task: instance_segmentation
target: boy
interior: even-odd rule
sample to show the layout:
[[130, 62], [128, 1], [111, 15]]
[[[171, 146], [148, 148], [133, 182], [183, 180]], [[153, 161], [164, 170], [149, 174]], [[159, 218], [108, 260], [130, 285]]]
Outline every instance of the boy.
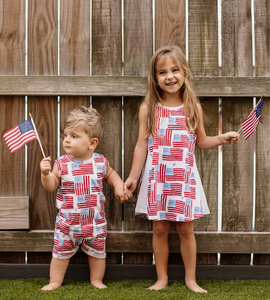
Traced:
[[49, 191], [55, 191], [58, 187], [57, 198], [57, 207], [59, 210], [56, 220], [54, 235], [54, 242], [53, 255], [50, 267], [50, 283], [42, 288], [42, 290], [53, 290], [61, 287], [70, 259], [76, 252], [80, 244], [82, 249], [88, 256], [88, 260], [90, 272], [90, 284], [98, 288], [106, 288], [102, 281], [104, 276], [106, 264], [105, 259], [106, 255], [105, 251], [106, 229], [105, 208], [104, 210], [105, 198], [102, 189], [102, 180], [106, 180], [108, 184], [114, 187], [116, 196], [121, 203], [131, 197], [131, 193], [124, 190], [123, 182], [116, 172], [110, 167], [108, 161], [105, 157], [94, 152], [103, 133], [103, 119], [95, 109], [84, 107], [71, 111], [66, 120], [64, 126], [64, 136], [63, 145], [66, 155], [60, 157], [55, 163], [51, 174], [51, 158], [49, 157], [43, 159], [40, 164], [41, 172], [41, 181], [44, 188]]

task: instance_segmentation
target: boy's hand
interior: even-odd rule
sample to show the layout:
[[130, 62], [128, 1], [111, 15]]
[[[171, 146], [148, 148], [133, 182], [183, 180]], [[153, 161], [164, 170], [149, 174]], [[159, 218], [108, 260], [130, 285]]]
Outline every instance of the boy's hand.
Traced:
[[132, 193], [128, 190], [127, 190], [125, 185], [124, 182], [122, 186], [120, 186], [116, 187], [115, 190], [115, 195], [119, 201], [120, 203], [124, 203], [126, 201], [130, 198], [132, 197]]
[[40, 162], [40, 166], [41, 172], [44, 176], [50, 175], [49, 174], [51, 170], [51, 157], [47, 157], [41, 160], [43, 161]]

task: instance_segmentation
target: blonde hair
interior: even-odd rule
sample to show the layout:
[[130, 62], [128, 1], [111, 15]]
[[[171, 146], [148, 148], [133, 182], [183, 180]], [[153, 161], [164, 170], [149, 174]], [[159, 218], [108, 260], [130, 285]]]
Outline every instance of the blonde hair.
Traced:
[[94, 138], [98, 138], [99, 141], [102, 137], [103, 133], [103, 117], [98, 113], [96, 109], [92, 108], [88, 108], [84, 106], [80, 107], [82, 108], [77, 108], [71, 111], [67, 117], [64, 122], [64, 128], [70, 127], [75, 129], [81, 126], [91, 139]]
[[184, 76], [184, 82], [179, 92], [184, 104], [185, 110], [185, 114], [186, 124], [189, 131], [194, 131], [198, 126], [201, 120], [200, 120], [198, 104], [201, 105], [194, 91], [192, 84], [192, 75], [188, 65], [187, 61], [183, 52], [179, 46], [175, 45], [167, 45], [158, 49], [152, 57], [150, 63], [149, 67], [148, 84], [146, 95], [143, 102], [147, 104], [148, 118], [148, 126], [146, 132], [147, 137], [151, 134], [157, 136], [155, 125], [155, 118], [156, 104], [159, 103], [163, 106], [165, 103], [163, 99], [163, 90], [159, 87], [156, 76], [156, 65], [159, 60], [164, 57], [170, 57], [182, 71]]

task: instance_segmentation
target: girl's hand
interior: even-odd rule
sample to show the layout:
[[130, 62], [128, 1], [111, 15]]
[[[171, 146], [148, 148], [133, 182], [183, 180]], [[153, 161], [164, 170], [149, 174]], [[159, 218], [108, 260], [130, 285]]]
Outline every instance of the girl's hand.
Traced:
[[50, 175], [49, 174], [51, 170], [51, 157], [47, 157], [41, 160], [43, 161], [40, 162], [40, 166], [41, 172], [44, 176]]
[[224, 139], [223, 144], [229, 144], [236, 145], [239, 139], [239, 134], [235, 132], [230, 132], [223, 134], [220, 136]]
[[134, 192], [137, 186], [137, 180], [133, 179], [129, 177], [129, 179], [128, 177], [124, 184], [125, 188], [132, 193]]
[[128, 190], [127, 190], [125, 185], [124, 182], [122, 186], [119, 186], [115, 187], [115, 195], [119, 201], [120, 203], [124, 203], [126, 201], [130, 198], [132, 197], [132, 193]]

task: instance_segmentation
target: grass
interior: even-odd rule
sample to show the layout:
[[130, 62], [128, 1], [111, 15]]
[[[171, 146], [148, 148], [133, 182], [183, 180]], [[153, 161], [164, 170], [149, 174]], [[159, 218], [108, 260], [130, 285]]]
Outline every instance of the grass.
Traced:
[[240, 299], [251, 300], [264, 299], [262, 300], [270, 299], [270, 281], [264, 280], [207, 281], [197, 281], [203, 288], [208, 290], [208, 294], [197, 294], [188, 290], [185, 286], [183, 281], [170, 281], [170, 285], [167, 289], [160, 291], [151, 291], [146, 289], [155, 282], [148, 280], [143, 280], [103, 281], [109, 289], [99, 290], [91, 286], [88, 281], [65, 279], [63, 285], [60, 289], [53, 291], [41, 291], [40, 288], [49, 282], [47, 279], [28, 279], [8, 280], [4, 279], [0, 281], [0, 299], [7, 300], [13, 299], [18, 300], [63, 299], [67, 300], [72, 299], [80, 300], [81, 299], [111, 299], [121, 299], [125, 300], [134, 299], [152, 299], [156, 300], [161, 299], [186, 299], [190, 300], [195, 299], [214, 299], [212, 300], [227, 299], [231, 300]]

